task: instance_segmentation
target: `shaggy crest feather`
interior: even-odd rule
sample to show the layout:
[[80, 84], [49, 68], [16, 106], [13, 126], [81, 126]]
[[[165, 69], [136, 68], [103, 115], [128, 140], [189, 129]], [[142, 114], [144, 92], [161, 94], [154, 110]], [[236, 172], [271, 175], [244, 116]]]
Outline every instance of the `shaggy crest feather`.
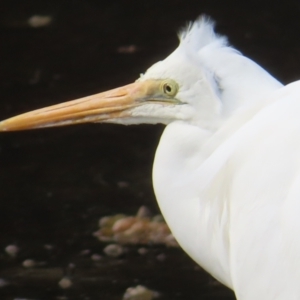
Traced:
[[186, 47], [191, 47], [193, 50], [198, 51], [204, 47], [208, 45], [213, 44], [217, 45], [221, 47], [227, 46], [227, 38], [219, 35], [214, 32], [214, 27], [215, 23], [208, 17], [204, 15], [205, 16], [200, 16], [197, 20], [193, 22], [189, 22], [186, 27], [179, 31], [178, 35], [180, 40], [180, 46]]

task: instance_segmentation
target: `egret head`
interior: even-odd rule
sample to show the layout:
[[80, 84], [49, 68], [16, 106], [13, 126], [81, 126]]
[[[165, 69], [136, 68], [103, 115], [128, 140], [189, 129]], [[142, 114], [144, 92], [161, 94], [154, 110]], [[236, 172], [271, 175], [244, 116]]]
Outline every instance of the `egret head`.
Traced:
[[153, 65], [134, 83], [102, 93], [52, 106], [27, 113], [11, 118], [0, 123], [0, 130], [4, 131], [57, 126], [89, 122], [109, 122], [126, 124], [149, 123], [162, 123], [167, 124], [176, 120], [194, 123], [205, 128], [212, 128], [219, 122], [221, 113], [220, 88], [218, 81], [214, 73], [203, 66], [200, 53], [207, 48], [226, 47], [225, 39], [216, 35], [213, 30], [213, 24], [207, 18], [202, 17], [179, 33], [180, 44], [174, 52], [164, 60]]
[[182, 120], [205, 127], [214, 127], [221, 117], [221, 101], [220, 96], [221, 88], [215, 73], [208, 68], [205, 67], [201, 58], [201, 52], [207, 48], [211, 49], [215, 48], [226, 47], [226, 40], [216, 35], [213, 30], [213, 23], [206, 18], [202, 17], [182, 30], [179, 35], [180, 41], [178, 48], [165, 59], [156, 63], [147, 70], [140, 78], [137, 82], [146, 82], [149, 80], [155, 80], [160, 81], [164, 84], [170, 82], [170, 88], [167, 84], [166, 87], [174, 92], [174, 97], [177, 101], [174, 105], [166, 106], [156, 113], [161, 117], [160, 122], [167, 124], [175, 120]]

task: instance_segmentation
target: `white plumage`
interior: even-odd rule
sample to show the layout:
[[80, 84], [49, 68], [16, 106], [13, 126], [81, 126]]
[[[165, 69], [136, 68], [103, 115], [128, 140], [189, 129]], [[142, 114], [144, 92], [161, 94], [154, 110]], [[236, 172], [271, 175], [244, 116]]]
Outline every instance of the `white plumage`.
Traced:
[[152, 66], [136, 83], [107, 92], [14, 117], [0, 123], [1, 130], [14, 130], [88, 122], [112, 122], [126, 124], [149, 123], [163, 123], [167, 125], [157, 149], [153, 170], [153, 180], [156, 197], [163, 214], [173, 233], [184, 250], [198, 263], [216, 278], [233, 290], [239, 300], [300, 300], [300, 149], [300, 81], [284, 86], [259, 66], [228, 45], [226, 39], [215, 34], [212, 23], [205, 18], [200, 18], [180, 33], [180, 45], [170, 56]]

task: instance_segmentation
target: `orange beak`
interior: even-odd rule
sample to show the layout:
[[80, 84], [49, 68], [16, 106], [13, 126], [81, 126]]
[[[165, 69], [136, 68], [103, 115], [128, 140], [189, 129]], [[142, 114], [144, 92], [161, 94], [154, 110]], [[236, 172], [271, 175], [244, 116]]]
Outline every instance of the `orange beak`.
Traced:
[[0, 122], [0, 131], [10, 131], [59, 126], [91, 122], [103, 122], [123, 118], [127, 118], [131, 116], [131, 110], [146, 103], [153, 102], [164, 104], [174, 102], [174, 100], [164, 97], [161, 92], [161, 80], [146, 80], [142, 82], [138, 82], [101, 93], [71, 101], [36, 110], [16, 116]]

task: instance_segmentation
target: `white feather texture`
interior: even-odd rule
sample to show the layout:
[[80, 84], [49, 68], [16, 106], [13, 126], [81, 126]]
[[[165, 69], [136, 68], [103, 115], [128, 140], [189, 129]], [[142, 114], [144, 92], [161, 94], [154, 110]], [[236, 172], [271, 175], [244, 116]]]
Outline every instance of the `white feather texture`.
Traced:
[[227, 39], [226, 37], [217, 35], [214, 30], [214, 23], [209, 17], [205, 16], [201, 16], [194, 22], [189, 22], [187, 26], [180, 31], [178, 35], [179, 37], [181, 46], [185, 47], [189, 47], [197, 51], [201, 50], [204, 47], [208, 45], [214, 45], [218, 47], [224, 47], [228, 45]]
[[185, 251], [197, 262], [216, 278], [235, 291], [238, 300], [293, 300], [300, 299], [300, 223], [299, 219], [300, 207], [300, 161], [299, 157], [300, 145], [300, 104], [299, 100], [300, 86], [298, 82], [285, 87], [268, 73], [254, 62], [227, 45], [226, 39], [215, 34], [213, 30], [213, 24], [206, 18], [200, 18], [180, 33], [180, 45], [169, 57], [151, 67], [141, 79], [156, 78], [172, 78], [181, 86], [177, 96], [194, 112], [182, 119], [178, 113], [174, 113], [174, 120], [170, 120], [162, 136], [156, 153], [153, 171], [154, 189], [161, 209], [173, 233]]

